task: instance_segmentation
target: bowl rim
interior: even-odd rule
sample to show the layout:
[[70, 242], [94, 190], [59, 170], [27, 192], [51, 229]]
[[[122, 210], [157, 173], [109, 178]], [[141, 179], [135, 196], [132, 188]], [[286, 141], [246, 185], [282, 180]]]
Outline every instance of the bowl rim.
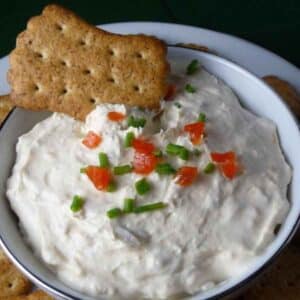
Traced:
[[[297, 217], [294, 221], [292, 227], [284, 240], [281, 241], [279, 246], [273, 254], [267, 258], [265, 262], [247, 276], [231, 286], [224, 290], [217, 292], [213, 295], [204, 299], [209, 300], [218, 299], [229, 295], [243, 288], [255, 278], [269, 267], [273, 263], [290, 241], [300, 225], [300, 211]], [[75, 300], [81, 300], [81, 299], [62, 290], [45, 281], [44, 279], [40, 278], [38, 274], [28, 268], [14, 254], [14, 253], [4, 240], [0, 230], [0, 244], [5, 253], [24, 274], [37, 285], [54, 295], [61, 297], [64, 299]], [[272, 93], [274, 97], [278, 99], [285, 108], [295, 124], [298, 123], [296, 118], [287, 105], [264, 81], [243, 67], [232, 61], [211, 53], [201, 52], [201, 55], [205, 56], [219, 62], [227, 64], [230, 67], [240, 72], [253, 79], [258, 83], [262, 85]], [[169, 45], [168, 48], [182, 49], [182, 51], [193, 53], [199, 53], [199, 50], [186, 48], [178, 45]], [[13, 108], [0, 125], [0, 132], [5, 126], [5, 125], [17, 108]], [[197, 293], [188, 297], [196, 300], [200, 293]], [[68, 287], [68, 288], [75, 291], [75, 289]], [[270, 245], [274, 242], [273, 240]]]

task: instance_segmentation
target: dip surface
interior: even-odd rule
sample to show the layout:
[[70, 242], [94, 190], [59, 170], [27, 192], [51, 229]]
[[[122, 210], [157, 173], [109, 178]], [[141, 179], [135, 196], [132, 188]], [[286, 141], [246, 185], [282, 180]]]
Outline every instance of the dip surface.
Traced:
[[[287, 186], [291, 178], [291, 171], [284, 159], [277, 140], [276, 127], [272, 122], [255, 116], [242, 108], [233, 92], [222, 82], [202, 69], [192, 76], [185, 76], [185, 67], [172, 63], [173, 79], [178, 89], [174, 100], [162, 103], [163, 113], [153, 121], [153, 114], [136, 109], [129, 109], [122, 105], [102, 105], [95, 108], [83, 123], [61, 114], [55, 114], [38, 124], [28, 133], [20, 137], [17, 146], [17, 158], [12, 175], [8, 182], [7, 195], [13, 209], [20, 219], [20, 225], [26, 239], [39, 258], [67, 284], [76, 289], [93, 296], [112, 296], [123, 299], [146, 297], [155, 299], [194, 293], [209, 288], [234, 276], [240, 275], [264, 250], [273, 239], [275, 226], [283, 222], [289, 209], [287, 197]], [[163, 151], [168, 143], [183, 145], [193, 153], [196, 148], [202, 151], [200, 155], [191, 154], [187, 163], [175, 156], [166, 158], [176, 169], [184, 165], [197, 167], [200, 173], [195, 182], [189, 187], [180, 187], [173, 176], [153, 172], [146, 177], [151, 186], [150, 192], [143, 196], [137, 196], [134, 184], [138, 179], [144, 177], [133, 172], [122, 176], [116, 176], [117, 190], [112, 193], [97, 190], [85, 174], [80, 173], [80, 168], [90, 165], [98, 165], [98, 152], [106, 152], [112, 166], [131, 164], [135, 150], [123, 147], [127, 132], [147, 138]], [[243, 169], [242, 174], [232, 180], [226, 179], [218, 169], [208, 175], [202, 171], [210, 160], [210, 152], [224, 152], [234, 150]], [[161, 210], [142, 214], [129, 214], [113, 220], [107, 217], [106, 212], [113, 207], [122, 207], [125, 198], [135, 198], [139, 205], [160, 201], [167, 203], [167, 207]], [[182, 127], [197, 120], [200, 111], [207, 117], [204, 141], [198, 146], [193, 146], [187, 134], [182, 134]], [[145, 128], [128, 128], [126, 121], [114, 122], [108, 120], [107, 113], [113, 111], [146, 118]], [[102, 136], [102, 143], [94, 149], [89, 149], [82, 144], [83, 137], [91, 130]], [[74, 195], [80, 195], [85, 201], [82, 211], [75, 213], [71, 211], [70, 206]], [[184, 87], [188, 83], [196, 88], [196, 93], [188, 93]]]

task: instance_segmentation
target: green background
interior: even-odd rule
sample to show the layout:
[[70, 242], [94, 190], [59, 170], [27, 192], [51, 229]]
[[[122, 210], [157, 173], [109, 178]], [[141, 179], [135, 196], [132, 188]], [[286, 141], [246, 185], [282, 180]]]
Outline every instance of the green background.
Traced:
[[[157, 21], [178, 23], [194, 25], [232, 34], [254, 42], [278, 54], [300, 67], [300, 0], [241, 0], [237, 1], [211, 0], [190, 0], [182, 1], [160, 0], [111, 0], [107, 1], [95, 0], [89, 1], [63, 0], [55, 2], [70, 8], [93, 24], [127, 21]], [[54, 1], [37, 0], [11, 1], [2, 1], [0, 9], [0, 57], [6, 55], [14, 47], [16, 35], [23, 30], [29, 17], [40, 13], [44, 5]]]

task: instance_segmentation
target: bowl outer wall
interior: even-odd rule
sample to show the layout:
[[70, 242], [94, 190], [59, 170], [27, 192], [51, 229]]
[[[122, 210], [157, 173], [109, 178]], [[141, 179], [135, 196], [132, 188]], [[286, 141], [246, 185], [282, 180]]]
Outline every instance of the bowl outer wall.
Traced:
[[[196, 57], [206, 69], [226, 82], [240, 98], [243, 105], [259, 115], [271, 119], [277, 124], [279, 136], [283, 150], [288, 162], [293, 168], [293, 178], [290, 188], [291, 209], [288, 216], [277, 237], [270, 245], [265, 252], [247, 272], [238, 278], [234, 278], [212, 289], [191, 298], [196, 300], [211, 299], [231, 292], [243, 286], [263, 269], [267, 263], [274, 259], [290, 239], [297, 225], [300, 211], [300, 202], [295, 200], [300, 194], [300, 185], [297, 189], [296, 182], [300, 182], [300, 156], [296, 154], [300, 147], [300, 134], [295, 120], [286, 106], [272, 90], [258, 78], [236, 65], [224, 59], [211, 54], [204, 53], [193, 50], [174, 47], [169, 48], [170, 57], [189, 61]], [[17, 226], [16, 220], [9, 208], [7, 201], [0, 201], [0, 229], [1, 243], [8, 254], [23, 271], [37, 284], [57, 295], [67, 299], [92, 299], [65, 286], [40, 263], [24, 243]], [[1, 156], [6, 158], [0, 160], [0, 196], [4, 200], [6, 181], [10, 173], [15, 157], [15, 146], [18, 136], [28, 131], [37, 122], [45, 118], [49, 114], [41, 113], [36, 113], [15, 109], [3, 125], [0, 134], [0, 150]]]

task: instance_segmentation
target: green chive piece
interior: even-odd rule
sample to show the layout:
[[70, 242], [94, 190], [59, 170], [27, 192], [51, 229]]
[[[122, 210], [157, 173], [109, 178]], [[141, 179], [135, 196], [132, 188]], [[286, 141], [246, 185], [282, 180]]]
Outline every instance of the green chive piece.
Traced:
[[199, 68], [199, 64], [198, 60], [195, 59], [191, 61], [189, 65], [188, 65], [186, 69], [186, 73], [187, 75], [191, 75], [195, 73]]
[[178, 108], [180, 109], [182, 106], [179, 102], [175, 102], [174, 105]]
[[122, 211], [120, 208], [113, 208], [111, 209], [106, 212], [107, 216], [111, 219], [116, 218], [122, 215], [123, 212]]
[[179, 157], [183, 160], [187, 161], [189, 158], [189, 151], [185, 148], [181, 150], [179, 154]]
[[141, 206], [137, 206], [139, 207], [134, 208], [134, 213], [141, 213], [148, 212], [165, 208], [166, 206], [167, 208], [167, 204], [162, 202], [158, 202], [154, 203], [148, 204]]
[[100, 167], [107, 168], [109, 167], [109, 162], [108, 157], [106, 153], [100, 152], [98, 155], [99, 163]]
[[157, 164], [155, 170], [158, 174], [165, 175], [173, 174], [177, 172], [176, 171], [169, 163], [159, 163], [161, 164]]
[[115, 192], [117, 189], [117, 183], [116, 185], [115, 181], [111, 181], [108, 185], [106, 191], [109, 192]]
[[131, 115], [128, 119], [127, 123], [129, 127], [139, 128], [140, 127], [144, 127], [146, 123], [146, 119], [144, 118], [136, 118], [132, 116]]
[[202, 152], [200, 152], [202, 151], [198, 149], [194, 149], [193, 154], [198, 157], [200, 156]]
[[83, 206], [85, 201], [84, 200], [83, 198], [77, 195], [76, 194], [73, 198], [70, 208], [73, 212], [77, 212], [80, 211]]
[[153, 151], [153, 155], [157, 157], [162, 157], [163, 156], [163, 152], [160, 150], [158, 149]]
[[124, 165], [120, 166], [117, 166], [113, 168], [113, 173], [116, 175], [123, 175], [129, 173], [133, 170], [133, 167], [129, 165]]
[[175, 155], [179, 156], [182, 160], [188, 160], [189, 156], [189, 151], [184, 147], [183, 146], [170, 143], [171, 144], [168, 144], [166, 148], [166, 152], [171, 155]]
[[125, 148], [126, 147], [131, 147], [132, 145], [132, 143], [135, 137], [133, 132], [128, 132], [126, 135], [124, 143]]
[[183, 146], [178, 145], [170, 143], [169, 143], [166, 148], [166, 150], [167, 154], [174, 155], [178, 155], [180, 151], [183, 147]]
[[186, 92], [191, 93], [195, 93], [196, 92], [196, 88], [194, 87], [190, 84], [186, 84], [185, 88]]
[[126, 213], [130, 213], [134, 211], [135, 205], [135, 199], [131, 198], [126, 198], [124, 201], [123, 211]]
[[206, 114], [202, 113], [200, 113], [198, 119], [198, 121], [202, 122], [206, 122]]
[[143, 195], [149, 192], [151, 188], [151, 186], [147, 180], [145, 179], [147, 178], [143, 178], [141, 179], [137, 181], [136, 180], [135, 186], [136, 190], [139, 195]]
[[215, 169], [215, 165], [211, 162], [209, 162], [206, 166], [203, 171], [204, 171], [205, 174], [209, 174], [212, 173]]
[[80, 167], [80, 172], [81, 174], [86, 173], [86, 167], [82, 167], [81, 169]]

